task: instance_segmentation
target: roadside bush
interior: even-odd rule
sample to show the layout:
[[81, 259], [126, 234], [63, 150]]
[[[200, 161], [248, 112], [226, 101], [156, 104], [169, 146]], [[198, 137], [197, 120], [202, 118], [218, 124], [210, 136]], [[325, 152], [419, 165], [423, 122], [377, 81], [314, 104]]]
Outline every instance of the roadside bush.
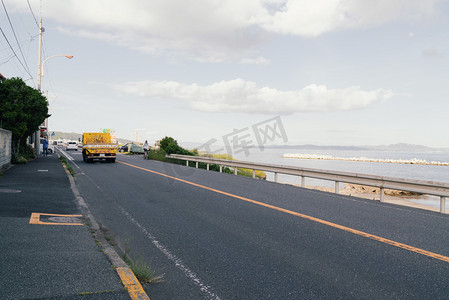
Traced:
[[35, 159], [36, 157], [35, 149], [29, 145], [24, 146], [26, 147], [21, 147], [19, 153], [19, 155], [23, 156], [24, 158], [28, 160]]
[[21, 147], [20, 147], [18, 152], [17, 154], [13, 154], [11, 158], [11, 163], [14, 164], [24, 164], [28, 162], [28, 161], [36, 158], [36, 156], [34, 148], [29, 145], [25, 145]]
[[149, 159], [154, 160], [163, 161], [167, 161], [166, 156], [165, 158], [166, 152], [162, 149], [158, 149], [160, 150], [150, 150], [149, 153]]
[[165, 137], [161, 140], [160, 144], [160, 148], [165, 151], [165, 153], [169, 155], [172, 154], [188, 155], [192, 155], [194, 154], [180, 146], [179, 146], [177, 141], [171, 137]]
[[13, 155], [11, 159], [11, 163], [14, 164], [26, 164], [28, 160], [22, 156], [20, 155]]
[[[205, 157], [215, 158], [218, 159], [235, 160], [231, 155], [227, 154], [206, 154]], [[237, 175], [249, 177], [252, 177], [252, 170], [250, 169], [239, 168], [238, 171]], [[266, 179], [266, 173], [263, 171], [256, 170], [255, 175], [258, 178], [262, 179]], [[210, 165], [210, 170], [219, 171], [219, 165]], [[226, 167], [224, 167], [222, 172], [229, 173], [235, 173], [230, 169]]]
[[[168, 159], [164, 156], [167, 154], [175, 154], [195, 156], [201, 156], [213, 158], [231, 160], [235, 160], [231, 155], [227, 154], [209, 154], [201, 155], [197, 149], [193, 149], [191, 152], [187, 150], [178, 145], [177, 141], [171, 137], [164, 137], [160, 143], [160, 150], [153, 151], [149, 151], [149, 159], [157, 160], [177, 164], [184, 165], [187, 163], [183, 160]], [[252, 170], [248, 169], [239, 168], [237, 174], [243, 176], [252, 177]], [[215, 171], [219, 172], [220, 166], [216, 164], [209, 164], [209, 171]], [[255, 174], [257, 178], [266, 179], [266, 175], [265, 172], [256, 170], [256, 174]], [[233, 174], [235, 170], [225, 166], [221, 169], [223, 173]], [[203, 169], [207, 169], [207, 163], [199, 163], [197, 168]], [[189, 164], [190, 167], [196, 167], [196, 162], [190, 161]]]

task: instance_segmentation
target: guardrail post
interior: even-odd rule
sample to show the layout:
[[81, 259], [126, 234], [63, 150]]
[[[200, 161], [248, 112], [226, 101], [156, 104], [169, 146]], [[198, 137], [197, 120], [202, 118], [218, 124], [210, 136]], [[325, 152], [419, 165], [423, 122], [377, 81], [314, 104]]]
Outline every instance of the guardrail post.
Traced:
[[446, 197], [442, 196], [440, 198], [440, 213], [446, 213]]
[[198, 168], [198, 162], [196, 162], [196, 168]]
[[190, 156], [180, 155], [166, 155], [167, 158], [174, 159], [179, 163], [184, 159], [187, 167], [190, 167], [190, 161], [196, 162], [196, 167], [199, 168], [199, 162], [204, 162], [209, 170], [211, 164], [219, 166], [222, 173], [224, 165], [219, 164], [224, 163], [230, 168], [234, 168], [234, 174], [238, 176], [238, 168], [243, 168], [248, 170], [252, 170], [252, 177], [256, 179], [256, 171], [259, 170], [266, 172], [274, 173], [274, 181], [278, 181], [279, 174], [283, 174], [297, 176], [301, 176], [301, 188], [307, 188], [305, 181], [307, 177], [330, 181], [335, 183], [335, 192], [340, 193], [341, 183], [350, 182], [354, 184], [360, 184], [380, 189], [379, 201], [384, 202], [388, 200], [385, 194], [385, 189], [400, 190], [415, 192], [426, 195], [432, 195], [440, 197], [440, 212], [447, 214], [446, 204], [446, 200], [449, 196], [449, 184], [446, 182], [435, 182], [431, 184], [427, 181], [385, 177], [381, 176], [333, 171], [328, 171], [324, 172], [313, 169], [284, 166], [278, 166], [269, 164], [245, 162], [244, 161], [238, 162], [227, 160], [218, 159], [194, 158]]

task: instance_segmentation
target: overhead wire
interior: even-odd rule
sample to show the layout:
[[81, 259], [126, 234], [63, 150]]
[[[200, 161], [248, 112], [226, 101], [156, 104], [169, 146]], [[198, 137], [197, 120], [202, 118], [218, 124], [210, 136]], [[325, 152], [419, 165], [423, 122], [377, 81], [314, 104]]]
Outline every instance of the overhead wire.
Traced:
[[9, 57], [7, 57], [5, 61], [1, 62], [0, 61], [0, 65], [6, 64], [7, 63], [16, 56], [12, 55]]
[[35, 16], [31, 6], [29, 0], [27, 0], [28, 6], [30, 10], [35, 22], [37, 27], [40, 28], [39, 25], [39, 24]]
[[[37, 28], [40, 30], [40, 26], [38, 21], [35, 15], [29, 0], [27, 0], [27, 2], [28, 6], [33, 18]], [[39, 34], [35, 35], [31, 35], [31, 41], [36, 37], [40, 36], [39, 35]], [[42, 0], [40, 2], [40, 10], [42, 10]], [[36, 85], [34, 82], [34, 78], [33, 81], [33, 83]], [[29, 48], [31, 46], [30, 44]], [[41, 13], [42, 15], [42, 12]]]
[[34, 77], [32, 76], [24, 55], [19, 42], [13, 26], [11, 21], [7, 10], [3, 0], [1, 0], [4, 9], [8, 20], [12, 30], [14, 36], [17, 43], [17, 47], [19, 48], [21, 54], [24, 61], [24, 63], [22, 63], [22, 62], [15, 51], [8, 39], [2, 28], [0, 26], [0, 29], [10, 48], [13, 52], [15, 56], [25, 70], [32, 79]]
[[[25, 22], [24, 18], [23, 18], [22, 14], [18, 13], [15, 17], [17, 17], [20, 22], [19, 22], [28, 32], [28, 39], [21, 41], [21, 46], [25, 55], [26, 61], [30, 63], [29, 59], [32, 51], [34, 51], [33, 47], [32, 49], [34, 39], [40, 35], [38, 33], [34, 35], [35, 27], [29, 28], [28, 23], [30, 22]], [[36, 26], [39, 31], [39, 28], [36, 17], [32, 8], [29, 0], [27, 0], [28, 6], [33, 19]], [[5, 1], [8, 8], [9, 12], [11, 12], [11, 6], [16, 11], [21, 11], [17, 7], [15, 2], [8, 3], [8, 1]], [[34, 82], [34, 78], [32, 78], [33, 84], [36, 88], [36, 83]], [[14, 24], [17, 30], [17, 21], [15, 21]], [[30, 17], [24, 13], [27, 17]], [[30, 66], [33, 68], [35, 66]]]
[[18, 64], [14, 58], [17, 57], [13, 54], [12, 54], [9, 46], [2, 42], [2, 39], [0, 39], [0, 52], [4, 58], [2, 58], [6, 60], [4, 62], [0, 63], [2, 65], [5, 63], [9, 62], [9, 66], [10, 65], [19, 73], [23, 73], [23, 69]]
[[19, 58], [14, 49], [9, 41], [2, 28], [0, 26], [0, 30], [2, 34], [6, 40], [10, 48], [14, 54], [14, 55], [17, 59], [24, 69], [28, 74], [31, 78], [33, 76], [30, 73], [28, 68], [26, 67], [25, 66]]

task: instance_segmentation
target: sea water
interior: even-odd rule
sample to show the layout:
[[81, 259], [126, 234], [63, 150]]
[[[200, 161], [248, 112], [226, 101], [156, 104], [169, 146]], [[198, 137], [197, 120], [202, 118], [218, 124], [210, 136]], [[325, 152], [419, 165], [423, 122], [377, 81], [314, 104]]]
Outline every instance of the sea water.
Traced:
[[[234, 158], [245, 161], [306, 168], [337, 171], [409, 179], [431, 181], [449, 183], [449, 165], [432, 165], [382, 162], [371, 162], [361, 161], [366, 158], [387, 161], [419, 161], [449, 163], [449, 153], [433, 153], [375, 151], [361, 150], [356, 151], [352, 150], [332, 150], [292, 148], [286, 149], [280, 149], [266, 148], [262, 151], [258, 148], [250, 148], [238, 153], [233, 153]], [[300, 184], [300, 177], [280, 174], [278, 174], [278, 182], [293, 184]], [[335, 182], [306, 178], [306, 185], [313, 186], [324, 186], [333, 187]], [[410, 200], [428, 205], [439, 207], [439, 197], [427, 197], [426, 200], [419, 198]], [[308, 159], [284, 158], [284, 154], [299, 154], [311, 157], [328, 157], [332, 159]], [[338, 160], [334, 160], [331, 158], [361, 158], [361, 160], [352, 161]], [[274, 181], [274, 173], [267, 172], [267, 180]]]

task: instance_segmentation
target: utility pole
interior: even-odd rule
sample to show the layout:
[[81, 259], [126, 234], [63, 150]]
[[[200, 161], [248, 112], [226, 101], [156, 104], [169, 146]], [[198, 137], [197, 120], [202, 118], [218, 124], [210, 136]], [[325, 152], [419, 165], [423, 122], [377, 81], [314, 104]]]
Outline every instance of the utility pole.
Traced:
[[39, 39], [38, 50], [39, 51], [38, 56], [38, 89], [40, 92], [41, 88], [41, 81], [42, 73], [41, 75], [42, 69], [41, 65], [42, 61], [42, 35], [43, 31], [42, 24], [42, 17], [40, 17], [39, 35]]
[[[42, 60], [42, 35], [43, 31], [42, 24], [42, 17], [40, 17], [39, 34], [39, 39], [38, 52], [39, 50], [38, 57], [38, 90], [41, 91], [41, 81], [42, 73], [41, 75], [42, 70], [41, 66]], [[35, 137], [34, 146], [35, 144], [36, 157], [38, 157], [40, 149], [40, 128], [37, 129], [39, 130], [35, 132]]]

